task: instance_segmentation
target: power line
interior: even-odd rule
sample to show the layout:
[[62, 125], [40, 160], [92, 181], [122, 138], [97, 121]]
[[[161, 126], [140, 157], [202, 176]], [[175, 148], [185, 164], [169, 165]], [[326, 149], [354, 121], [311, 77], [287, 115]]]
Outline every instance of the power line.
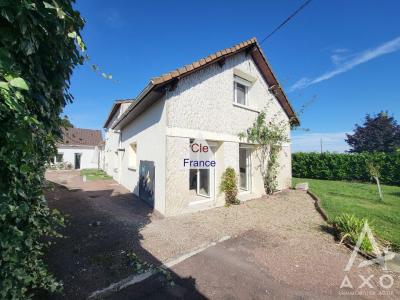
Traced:
[[307, 0], [295, 11], [287, 18], [277, 27], [263, 39], [260, 43], [260, 45], [273, 35], [276, 32], [280, 29], [287, 23], [297, 14], [311, 2], [313, 0]]

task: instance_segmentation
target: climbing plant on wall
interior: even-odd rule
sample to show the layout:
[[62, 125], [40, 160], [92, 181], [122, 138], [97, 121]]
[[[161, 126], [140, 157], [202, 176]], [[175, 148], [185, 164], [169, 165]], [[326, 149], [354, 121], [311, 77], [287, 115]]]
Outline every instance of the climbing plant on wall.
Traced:
[[260, 163], [260, 171], [263, 179], [265, 192], [271, 194], [276, 191], [277, 185], [277, 178], [280, 164], [278, 158], [280, 152], [282, 148], [282, 144], [289, 141], [288, 134], [289, 126], [289, 122], [280, 121], [276, 118], [267, 122], [266, 117], [266, 111], [260, 112], [252, 126], [245, 131], [239, 134], [240, 139], [255, 144], [257, 157]]

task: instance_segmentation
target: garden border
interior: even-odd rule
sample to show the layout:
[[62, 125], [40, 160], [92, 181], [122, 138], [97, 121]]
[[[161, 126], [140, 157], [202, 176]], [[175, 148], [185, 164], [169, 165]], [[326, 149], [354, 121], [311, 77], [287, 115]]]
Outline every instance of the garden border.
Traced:
[[[331, 226], [336, 230], [336, 227], [329, 223], [327, 215], [323, 209], [321, 205], [321, 201], [319, 197], [312, 192], [308, 190], [307, 189], [307, 194], [311, 196], [311, 197], [314, 201], [314, 205], [316, 209], [321, 216], [328, 225]], [[376, 257], [377, 256], [368, 253], [360, 249], [356, 249], [353, 245], [345, 241], [344, 240], [341, 244], [345, 245], [346, 247], [352, 251], [356, 250], [358, 254], [367, 259], [375, 259]]]

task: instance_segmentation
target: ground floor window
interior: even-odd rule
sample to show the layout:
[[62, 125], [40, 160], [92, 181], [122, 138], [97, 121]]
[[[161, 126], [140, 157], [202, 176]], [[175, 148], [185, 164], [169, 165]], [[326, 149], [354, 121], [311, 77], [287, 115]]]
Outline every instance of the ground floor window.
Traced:
[[240, 189], [244, 191], [250, 191], [251, 177], [251, 171], [250, 166], [251, 160], [250, 162], [251, 154], [251, 149], [244, 147], [240, 147], [239, 150], [239, 163], [240, 183]]
[[132, 169], [136, 169], [137, 167], [137, 143], [135, 142], [133, 143], [131, 143], [128, 148], [128, 168]]
[[197, 175], [198, 169], [190, 169], [189, 172], [189, 189], [197, 191]]
[[[211, 197], [211, 193], [213, 188], [213, 183], [212, 181], [214, 169], [190, 169], [189, 172], [189, 188], [190, 190], [194, 190], [198, 195], [207, 197]], [[193, 143], [194, 139], [190, 139], [190, 143]], [[211, 151], [213, 151], [212, 148]]]
[[198, 194], [204, 196], [210, 196], [210, 169], [199, 169], [198, 172]]
[[210, 169], [190, 169], [189, 172], [189, 189], [192, 190], [196, 191], [197, 194], [203, 196], [210, 197], [211, 185]]

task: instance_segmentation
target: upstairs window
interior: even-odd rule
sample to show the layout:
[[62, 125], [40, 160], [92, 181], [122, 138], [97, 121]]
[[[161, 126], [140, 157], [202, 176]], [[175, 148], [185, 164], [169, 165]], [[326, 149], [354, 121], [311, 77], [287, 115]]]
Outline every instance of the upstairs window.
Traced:
[[250, 85], [251, 87], [251, 82], [248, 81], [238, 76], [234, 76], [234, 103], [245, 106], [249, 105], [248, 96], [248, 92]]

